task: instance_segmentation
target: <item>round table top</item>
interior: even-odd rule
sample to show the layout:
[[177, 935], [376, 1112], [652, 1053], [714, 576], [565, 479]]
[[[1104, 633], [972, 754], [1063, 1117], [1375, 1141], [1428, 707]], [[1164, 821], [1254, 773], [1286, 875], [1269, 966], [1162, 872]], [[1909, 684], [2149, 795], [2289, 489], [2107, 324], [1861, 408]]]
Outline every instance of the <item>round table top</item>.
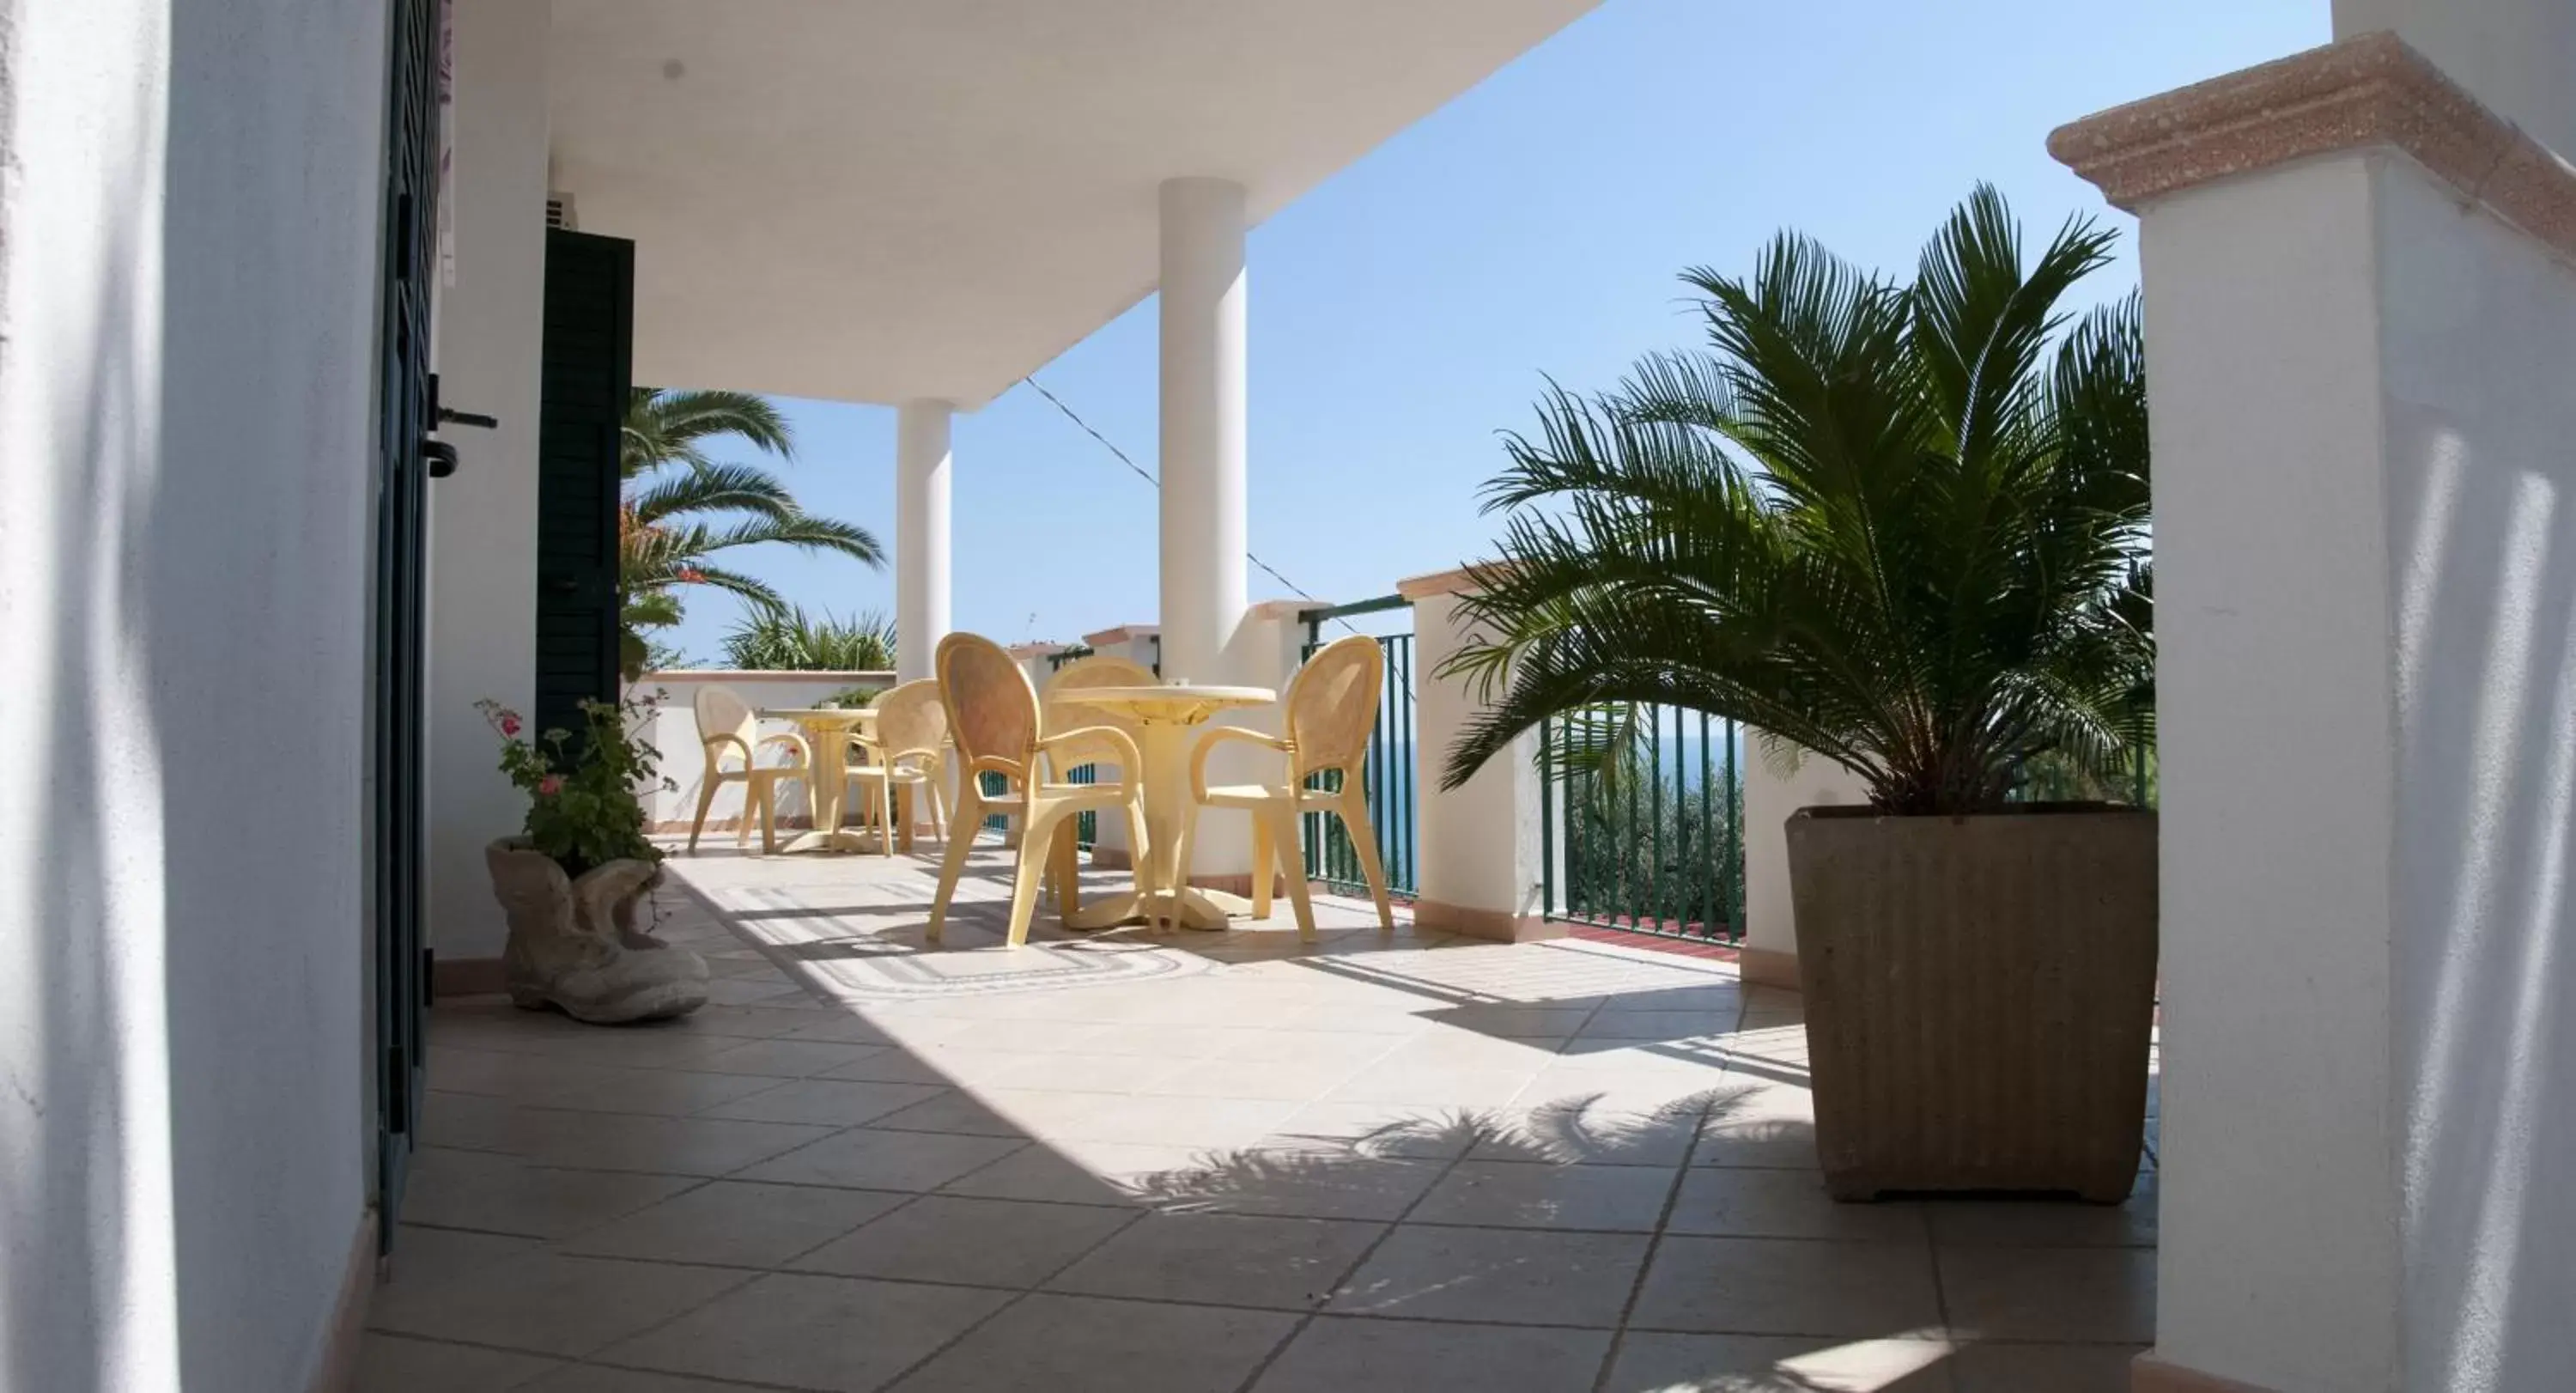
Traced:
[[857, 723], [875, 718], [878, 713], [875, 708], [764, 708], [757, 713], [765, 718], [815, 724]]
[[1105, 686], [1062, 689], [1053, 694], [1053, 699], [1117, 710], [1137, 720], [1152, 723], [1194, 724], [1207, 720], [1223, 709], [1269, 704], [1277, 699], [1275, 691], [1253, 687], [1158, 684], [1138, 686]]

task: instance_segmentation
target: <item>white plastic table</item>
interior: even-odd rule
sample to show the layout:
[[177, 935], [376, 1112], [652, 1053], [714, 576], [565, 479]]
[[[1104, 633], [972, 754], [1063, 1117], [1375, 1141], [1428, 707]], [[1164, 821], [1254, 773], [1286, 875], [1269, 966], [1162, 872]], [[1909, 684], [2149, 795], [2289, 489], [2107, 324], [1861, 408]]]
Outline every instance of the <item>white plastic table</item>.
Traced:
[[[1126, 775], [1142, 780], [1149, 845], [1144, 867], [1144, 888], [1087, 905], [1066, 920], [1069, 928], [1096, 929], [1137, 921], [1207, 930], [1223, 929], [1228, 915], [1247, 915], [1250, 905], [1241, 897], [1190, 887], [1182, 836], [1195, 812], [1189, 774], [1195, 729], [1225, 710], [1270, 704], [1277, 695], [1267, 688], [1165, 684], [1152, 686], [1108, 686], [1060, 690], [1055, 699], [1100, 708], [1135, 724], [1144, 768]], [[1102, 817], [1120, 815], [1105, 808]]]

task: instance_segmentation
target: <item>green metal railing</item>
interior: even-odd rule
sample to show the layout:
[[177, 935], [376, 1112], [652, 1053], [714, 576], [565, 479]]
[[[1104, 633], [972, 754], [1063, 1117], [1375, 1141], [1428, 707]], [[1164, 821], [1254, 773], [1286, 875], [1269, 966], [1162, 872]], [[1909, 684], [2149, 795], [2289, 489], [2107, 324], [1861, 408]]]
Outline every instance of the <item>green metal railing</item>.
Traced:
[[[1409, 898], [1417, 893], [1415, 723], [1412, 633], [1375, 635], [1386, 662], [1377, 721], [1361, 772], [1379, 857], [1391, 894]], [[1369, 891], [1349, 830], [1339, 817], [1309, 813], [1302, 821], [1306, 877], [1338, 893], [1365, 896]], [[1409, 600], [1392, 595], [1352, 604], [1305, 611], [1298, 616], [1308, 625], [1302, 657], [1310, 657], [1324, 645], [1323, 626], [1330, 621], [1408, 608]], [[1341, 776], [1337, 771], [1313, 775], [1309, 787], [1338, 791]]]
[[[1742, 735], [1735, 723], [1672, 707], [1639, 707], [1591, 717], [1618, 725], [1614, 756], [1576, 761], [1542, 761], [1542, 903], [1546, 917], [1645, 934], [1726, 943], [1740, 941], [1743, 921]], [[1542, 724], [1541, 745], [1554, 752], [1567, 734], [1562, 722]]]

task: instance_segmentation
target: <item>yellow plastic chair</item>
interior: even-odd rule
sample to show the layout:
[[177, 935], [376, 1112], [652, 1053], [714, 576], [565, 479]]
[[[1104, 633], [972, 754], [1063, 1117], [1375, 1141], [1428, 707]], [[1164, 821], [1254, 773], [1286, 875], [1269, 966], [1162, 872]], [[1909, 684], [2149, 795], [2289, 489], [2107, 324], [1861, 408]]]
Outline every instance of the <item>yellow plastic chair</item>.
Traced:
[[[845, 779], [861, 788], [880, 830], [884, 853], [891, 857], [894, 847], [893, 789], [901, 785], [928, 797], [935, 836], [941, 828], [946, 718], [935, 679], [920, 679], [883, 692], [872, 703], [877, 714], [872, 738], [850, 740], [851, 752], [861, 757], [845, 766]], [[902, 829], [908, 848], [911, 828]]]
[[[1284, 699], [1286, 734], [1278, 737], [1236, 727], [1216, 726], [1199, 743], [1192, 758], [1191, 781], [1196, 806], [1246, 810], [1253, 814], [1252, 916], [1264, 920], [1270, 914], [1273, 861], [1285, 877], [1302, 940], [1312, 941], [1315, 929], [1300, 839], [1301, 814], [1315, 812], [1338, 816], [1346, 825], [1384, 930], [1394, 928], [1388, 890], [1366, 801], [1363, 769], [1379, 708], [1384, 672], [1383, 650], [1373, 637], [1354, 636], [1338, 640], [1315, 653], [1293, 678]], [[1284, 780], [1278, 784], [1207, 786], [1207, 759], [1218, 744], [1230, 740], [1259, 745], [1286, 755]], [[1341, 775], [1337, 791], [1307, 786], [1313, 775], [1334, 771]]]
[[[941, 700], [959, 757], [960, 804], [955, 811], [925, 937], [936, 944], [977, 828], [990, 813], [1021, 817], [1026, 833], [1017, 854], [1007, 940], [1013, 949], [1024, 944], [1036, 904], [1038, 885], [1057, 826], [1084, 809], [1121, 808], [1127, 815], [1140, 869], [1148, 847], [1141, 783], [1131, 776], [1115, 782], [1078, 785], [1048, 780], [1051, 757], [1066, 749], [1107, 748], [1123, 771], [1141, 769], [1141, 755], [1129, 734], [1108, 726], [1077, 727], [1051, 735], [1041, 734], [1041, 704], [1028, 676], [1001, 646], [975, 634], [953, 633], [940, 643], [935, 662]], [[991, 795], [982, 792], [980, 774], [1001, 775], [1006, 791]]]
[[[727, 687], [709, 686], [698, 689], [691, 703], [701, 737], [704, 760], [700, 795], [687, 846], [693, 854], [714, 799], [722, 784], [745, 784], [745, 806], [736, 844], [746, 845], [755, 805], [760, 819], [764, 854], [776, 854], [775, 789], [779, 780], [792, 779], [804, 784], [810, 817], [813, 809], [813, 788], [810, 776], [812, 753], [802, 736], [791, 732], [758, 735], [758, 713]], [[789, 746], [796, 756], [792, 764], [763, 766], [757, 763], [758, 749], [774, 743]], [[727, 770], [722, 763], [729, 749], [740, 752], [744, 768]]]
[[[1135, 723], [1101, 708], [1067, 700], [1066, 693], [1085, 688], [1157, 685], [1159, 680], [1149, 667], [1114, 655], [1081, 658], [1052, 673], [1041, 692], [1041, 733], [1076, 732], [1089, 727], [1114, 729], [1136, 739]], [[1079, 909], [1079, 854], [1077, 825], [1071, 819], [1058, 826], [1048, 853], [1046, 877], [1062, 914], [1070, 915]], [[1074, 740], [1048, 756], [1052, 777], [1069, 780], [1071, 770], [1086, 764], [1119, 763], [1120, 750], [1104, 741]], [[1122, 776], [1133, 781], [1138, 775], [1134, 766], [1121, 765]]]

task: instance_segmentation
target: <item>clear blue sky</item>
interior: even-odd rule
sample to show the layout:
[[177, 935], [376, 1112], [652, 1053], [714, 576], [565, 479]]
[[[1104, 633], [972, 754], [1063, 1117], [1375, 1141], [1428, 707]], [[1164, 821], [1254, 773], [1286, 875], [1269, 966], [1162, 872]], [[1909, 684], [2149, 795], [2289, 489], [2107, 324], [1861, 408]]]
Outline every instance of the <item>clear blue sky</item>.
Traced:
[[[2105, 217], [2124, 232], [2123, 263], [2095, 277], [2094, 298], [2116, 297], [2136, 283], [2125, 237], [2135, 226], [2045, 154], [2047, 132], [2086, 113], [2327, 41], [2329, 0], [1801, 0], [1607, 0], [1599, 9], [1311, 192], [1250, 236], [1250, 546], [1307, 592], [1338, 602], [1388, 593], [1396, 580], [1484, 555], [1491, 530], [1473, 495], [1499, 464], [1496, 431], [1526, 425], [1544, 373], [1580, 390], [1609, 385], [1640, 352], [1695, 340], [1675, 273], [1694, 263], [1740, 272], [1774, 230], [1796, 226], [1853, 260], [1902, 273], [1940, 217], [1980, 178], [2000, 185], [2037, 238], [2077, 210]], [[1151, 489], [1022, 385], [954, 425], [955, 624], [1010, 642], [1151, 621], [1157, 612]], [[854, 520], [893, 543], [892, 410], [787, 400], [800, 451], [786, 478], [809, 509]], [[1155, 307], [1150, 299], [1038, 371], [1038, 378], [1149, 470], [1156, 467]], [[771, 548], [727, 557], [810, 608], [893, 613], [892, 573]], [[673, 639], [695, 658], [712, 658], [739, 609], [731, 598], [700, 592]], [[1077, 571], [1023, 571], [1017, 559], [1040, 538], [1139, 544]], [[1255, 570], [1253, 600], [1288, 593]]]

